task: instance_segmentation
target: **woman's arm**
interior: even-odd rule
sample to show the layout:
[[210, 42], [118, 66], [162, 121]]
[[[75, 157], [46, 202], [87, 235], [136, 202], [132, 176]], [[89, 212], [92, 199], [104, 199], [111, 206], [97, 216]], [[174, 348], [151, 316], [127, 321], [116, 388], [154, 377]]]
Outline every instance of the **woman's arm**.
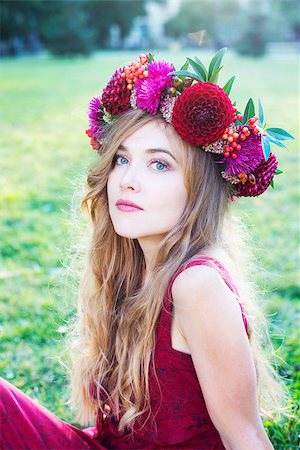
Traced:
[[187, 269], [178, 276], [173, 284], [172, 293], [174, 304], [174, 309], [181, 332], [187, 341], [209, 414], [227, 450], [269, 450], [274, 449], [265, 432], [258, 410], [255, 368], [250, 346], [243, 322], [240, 307], [236, 298], [216, 270], [205, 266], [195, 266]]

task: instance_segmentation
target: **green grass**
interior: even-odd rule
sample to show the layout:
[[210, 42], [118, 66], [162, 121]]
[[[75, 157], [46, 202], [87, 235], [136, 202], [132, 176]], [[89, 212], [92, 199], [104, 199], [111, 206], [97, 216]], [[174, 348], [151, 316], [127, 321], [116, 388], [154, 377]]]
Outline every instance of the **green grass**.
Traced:
[[[116, 53], [102, 52], [91, 58], [59, 59], [45, 57], [2, 60], [0, 104], [1, 142], [0, 213], [1, 253], [0, 266], [0, 288], [1, 296], [0, 313], [1, 351], [0, 374], [39, 401], [63, 419], [73, 421], [65, 402], [67, 397], [67, 382], [64, 368], [59, 364], [58, 355], [62, 352], [65, 323], [76, 301], [74, 289], [67, 290], [62, 284], [62, 263], [67, 257], [69, 234], [69, 206], [72, 198], [74, 180], [82, 176], [95, 158], [84, 132], [87, 127], [86, 111], [88, 100], [102, 88], [115, 68], [135, 58], [136, 53]], [[252, 199], [242, 199], [233, 205], [234, 212], [243, 218], [251, 230], [256, 254], [265, 270], [256, 274], [260, 286], [268, 291], [265, 311], [271, 316], [272, 326], [278, 335], [272, 338], [278, 354], [286, 363], [280, 366], [295, 399], [299, 388], [299, 355], [296, 351], [299, 337], [295, 316], [299, 294], [298, 270], [299, 190], [297, 141], [288, 143], [289, 150], [275, 149], [283, 175], [276, 177], [274, 191], [270, 188], [263, 196]], [[297, 137], [297, 112], [298, 100], [297, 85], [298, 69], [296, 56], [275, 55], [259, 60], [248, 58], [241, 59], [230, 53], [225, 58], [225, 66], [221, 81], [225, 83], [234, 72], [237, 76], [231, 97], [239, 99], [238, 105], [242, 110], [251, 95], [256, 103], [259, 94], [263, 104], [268, 125], [286, 128]], [[276, 449], [297, 449], [297, 418], [278, 423], [266, 422], [266, 428]], [[157, 56], [173, 60], [178, 68], [184, 61], [186, 52], [173, 55], [157, 51]], [[209, 54], [204, 54], [204, 60], [209, 61]]]

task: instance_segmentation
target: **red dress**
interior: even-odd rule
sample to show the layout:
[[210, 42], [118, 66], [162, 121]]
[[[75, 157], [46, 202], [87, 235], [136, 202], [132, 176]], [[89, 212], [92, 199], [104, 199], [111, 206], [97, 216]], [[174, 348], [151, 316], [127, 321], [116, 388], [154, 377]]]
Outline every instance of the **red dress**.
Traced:
[[[237, 290], [224, 267], [215, 259], [208, 257], [203, 257], [189, 262], [180, 267], [171, 279], [164, 300], [164, 306], [161, 312], [156, 333], [156, 345], [154, 351], [154, 358], [157, 376], [160, 384], [162, 396], [160, 398], [160, 392], [151, 369], [149, 374], [151, 406], [154, 415], [157, 411], [155, 418], [156, 430], [149, 425], [139, 431], [139, 426], [135, 427], [134, 441], [132, 441], [130, 434], [126, 432], [122, 434], [117, 431], [117, 421], [113, 419], [107, 419], [102, 422], [99, 438], [105, 447], [116, 449], [151, 449], [156, 448], [206, 450], [225, 449], [219, 435], [208, 414], [205, 403], [192, 360], [190, 355], [172, 348], [171, 341], [171, 320], [172, 308], [171, 291], [175, 278], [186, 268], [203, 264], [211, 266], [217, 269], [230, 289], [238, 296]], [[247, 333], [247, 323], [241, 303], [241, 314]]]
[[[118, 422], [111, 416], [104, 419], [99, 413], [96, 427], [84, 430], [80, 430], [64, 422], [57, 418], [44, 408], [33, 403], [30, 399], [8, 383], [4, 382], [0, 384], [2, 390], [0, 400], [1, 410], [1, 426], [0, 443], [2, 449], [40, 449], [71, 450], [88, 448], [103, 449], [153, 449], [157, 448], [202, 450], [225, 449], [219, 435], [208, 414], [205, 403], [192, 360], [190, 355], [171, 348], [171, 326], [172, 308], [171, 289], [176, 276], [188, 267], [204, 264], [212, 266], [218, 270], [226, 283], [238, 298], [238, 293], [227, 272], [217, 260], [209, 257], [202, 257], [182, 265], [171, 279], [166, 293], [156, 332], [156, 343], [153, 356], [160, 387], [160, 390], [151, 368], [149, 372], [149, 382], [152, 411], [155, 417], [154, 423], [149, 420], [143, 428], [139, 428], [145, 417], [141, 416], [141, 423], [135, 425], [133, 438], [129, 431], [120, 434], [117, 429]], [[241, 315], [247, 333], [247, 323], [241, 303]]]

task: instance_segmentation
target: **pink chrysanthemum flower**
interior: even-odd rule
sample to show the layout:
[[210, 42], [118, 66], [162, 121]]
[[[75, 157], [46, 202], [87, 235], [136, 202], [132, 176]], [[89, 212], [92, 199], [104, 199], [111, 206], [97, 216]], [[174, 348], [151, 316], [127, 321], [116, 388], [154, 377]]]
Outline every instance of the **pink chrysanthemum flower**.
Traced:
[[271, 153], [267, 161], [264, 160], [252, 173], [251, 179], [248, 174], [248, 179], [245, 184], [240, 183], [236, 185], [236, 195], [240, 197], [241, 196], [250, 196], [252, 197], [260, 195], [267, 189], [271, 182], [275, 174], [278, 164], [278, 162], [274, 154]]
[[103, 122], [102, 120], [104, 112], [101, 105], [101, 101], [100, 97], [96, 96], [98, 97], [93, 97], [89, 103], [89, 123], [90, 137], [91, 137], [97, 141], [99, 141], [102, 137], [104, 133]]
[[[242, 172], [247, 173], [251, 172], [257, 168], [261, 163], [264, 159], [263, 151], [261, 141], [261, 136], [251, 133], [245, 140], [240, 142], [242, 148], [238, 151], [231, 152], [228, 157], [223, 158], [226, 165], [226, 171], [225, 171], [227, 175], [237, 175]], [[233, 155], [237, 155], [234, 159]], [[237, 132], [241, 131], [238, 128]]]
[[140, 109], [145, 110], [149, 112], [154, 115], [156, 114], [161, 100], [163, 95], [164, 91], [169, 89], [173, 83], [173, 77], [167, 74], [175, 70], [175, 68], [173, 64], [163, 61], [155, 61], [150, 63], [148, 67], [148, 77], [146, 78], [137, 80], [135, 85], [136, 87], [136, 94], [137, 104]]

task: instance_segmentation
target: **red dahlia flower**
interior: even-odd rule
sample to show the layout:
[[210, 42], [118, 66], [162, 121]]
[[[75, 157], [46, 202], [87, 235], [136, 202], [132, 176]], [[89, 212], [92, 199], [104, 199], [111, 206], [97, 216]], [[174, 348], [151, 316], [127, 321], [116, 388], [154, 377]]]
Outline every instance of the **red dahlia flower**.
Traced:
[[255, 183], [251, 184], [249, 180], [249, 173], [248, 175], [248, 179], [245, 184], [240, 183], [235, 186], [237, 190], [236, 196], [246, 196], [244, 197], [253, 196], [257, 196], [263, 193], [267, 189], [271, 182], [275, 174], [278, 164], [278, 162], [274, 154], [271, 153], [267, 161], [264, 160], [252, 173], [255, 178]]
[[226, 128], [232, 123], [234, 116], [234, 110], [230, 99], [223, 89], [217, 85], [207, 82], [202, 83], [198, 82], [185, 89], [182, 94], [177, 97], [173, 111], [172, 124], [181, 137], [192, 145], [196, 146], [211, 143], [216, 141], [223, 135]]
[[103, 90], [101, 100], [104, 107], [107, 112], [113, 115], [117, 115], [124, 112], [130, 108], [130, 90], [127, 89], [127, 84], [126, 79], [121, 77], [121, 75], [124, 71], [124, 68], [118, 68], [115, 72], [111, 78], [107, 85]]

